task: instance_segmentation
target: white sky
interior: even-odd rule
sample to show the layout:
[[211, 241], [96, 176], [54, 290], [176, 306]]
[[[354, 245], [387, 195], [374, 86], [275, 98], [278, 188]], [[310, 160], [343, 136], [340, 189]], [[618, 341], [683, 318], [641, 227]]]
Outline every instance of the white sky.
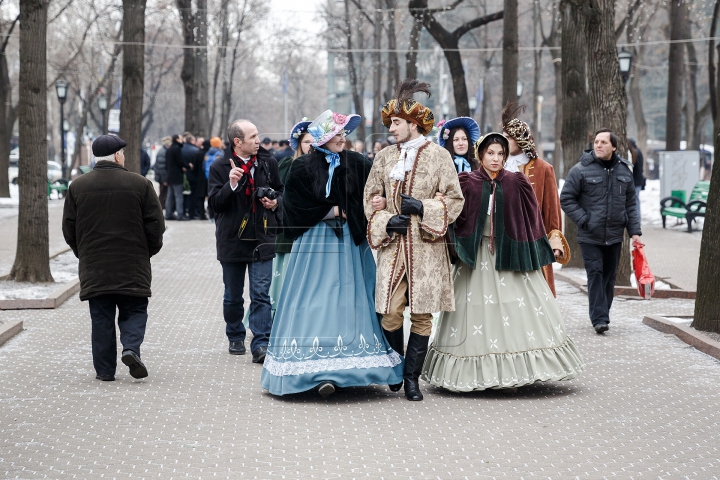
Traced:
[[297, 30], [299, 34], [308, 34], [315, 35], [321, 31], [323, 26], [317, 17], [317, 12], [320, 6], [324, 4], [327, 0], [270, 0], [271, 10], [271, 18], [282, 25], [290, 26]]

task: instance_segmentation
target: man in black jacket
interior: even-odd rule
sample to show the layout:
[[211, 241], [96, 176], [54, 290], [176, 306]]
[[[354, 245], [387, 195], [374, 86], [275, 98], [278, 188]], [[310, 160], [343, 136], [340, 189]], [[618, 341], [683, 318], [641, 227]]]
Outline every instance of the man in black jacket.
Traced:
[[65, 240], [79, 259], [80, 300], [88, 300], [92, 324], [92, 345], [93, 363], [99, 380], [113, 381], [117, 364], [116, 353], [115, 312], [119, 310], [118, 323], [123, 350], [121, 360], [129, 367], [130, 375], [137, 379], [147, 377], [147, 370], [140, 358], [140, 346], [144, 339], [147, 317], [148, 298], [151, 294], [151, 257], [160, 251], [165, 227], [161, 206], [151, 181], [125, 169], [123, 147], [127, 144], [118, 137], [102, 135], [93, 142], [92, 150], [97, 160], [95, 169], [71, 182], [65, 201], [62, 227]]
[[[176, 134], [172, 136], [172, 142], [166, 153], [166, 162], [168, 191], [165, 208], [165, 220], [184, 220], [183, 189], [183, 185], [184, 173], [188, 167], [183, 163], [182, 152], [182, 147], [183, 141], [180, 135]], [[177, 209], [177, 216], [173, 214]]]
[[597, 333], [603, 333], [609, 329], [609, 312], [613, 301], [615, 280], [625, 229], [635, 242], [640, 240], [641, 229], [630, 162], [616, 154], [618, 139], [610, 129], [602, 129], [596, 133], [593, 148], [585, 152], [578, 163], [569, 172], [560, 197], [561, 207], [566, 214], [578, 227], [578, 241], [586, 268], [590, 318]]
[[[230, 354], [242, 355], [246, 352], [244, 343], [246, 332], [243, 322], [244, 312], [243, 290], [246, 269], [248, 270], [250, 299], [249, 327], [253, 334], [251, 349], [254, 363], [264, 363], [272, 324], [269, 291], [272, 274], [272, 260], [275, 255], [275, 238], [278, 228], [282, 223], [282, 199], [283, 185], [279, 177], [277, 161], [260, 144], [257, 127], [247, 120], [236, 120], [228, 128], [227, 133], [231, 148], [223, 158], [216, 159], [210, 167], [208, 201], [216, 216], [216, 238], [217, 258], [222, 264], [224, 288], [223, 309]], [[265, 187], [270, 187], [273, 191], [268, 194]]]

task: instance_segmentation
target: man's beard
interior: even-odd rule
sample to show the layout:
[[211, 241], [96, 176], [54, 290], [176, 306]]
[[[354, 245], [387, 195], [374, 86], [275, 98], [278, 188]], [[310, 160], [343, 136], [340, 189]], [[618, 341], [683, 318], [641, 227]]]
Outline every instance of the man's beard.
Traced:
[[398, 135], [396, 135], [397, 141], [399, 144], [405, 143], [411, 140], [411, 131], [409, 128], [408, 131], [405, 137], [400, 139]]

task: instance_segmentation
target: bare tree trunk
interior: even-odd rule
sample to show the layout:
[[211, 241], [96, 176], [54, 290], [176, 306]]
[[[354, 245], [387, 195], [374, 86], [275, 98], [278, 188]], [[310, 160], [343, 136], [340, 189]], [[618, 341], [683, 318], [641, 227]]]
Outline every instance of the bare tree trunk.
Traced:
[[[684, 68], [684, 44], [675, 42], [669, 45], [668, 85], [666, 117], [666, 150], [671, 151], [680, 150], [682, 115], [682, 104]], [[689, 14], [685, 0], [672, 0], [670, 4], [670, 41], [682, 40], [689, 28], [685, 26], [689, 21]]]
[[422, 31], [423, 21], [423, 14], [413, 16], [414, 20], [410, 35], [408, 51], [406, 55], [405, 78], [417, 78], [417, 52], [419, 45], [419, 39]]
[[[354, 58], [352, 39], [352, 26], [350, 18], [349, 4], [349, 0], [345, 0], [345, 23], [347, 35], [347, 53], [349, 80], [351, 85], [352, 97], [355, 108], [355, 112], [362, 117], [364, 117], [362, 90], [362, 85], [359, 85], [357, 73]], [[357, 129], [358, 138], [362, 139], [363, 141], [367, 138], [365, 129], [365, 125], [362, 120]]]
[[145, 32], [145, 14], [146, 0], [123, 0], [123, 44], [122, 107], [120, 113], [120, 130], [119, 135], [127, 144], [125, 151], [125, 167], [128, 171], [140, 173], [140, 152], [142, 145], [141, 131], [142, 123], [144, 85], [144, 54]]
[[[720, 147], [720, 115], [716, 106], [714, 113], [714, 159], [711, 176], [717, 180], [711, 181], [708, 197], [702, 236], [698, 271], [697, 292], [693, 321], [691, 326], [698, 330], [720, 333], [720, 302], [716, 301], [720, 289], [720, 180]], [[720, 86], [720, 70], [715, 67], [712, 53], [710, 59], [710, 71], [716, 75], [711, 82], [715, 89], [714, 99], [720, 98], [718, 90]], [[718, 7], [720, 2], [716, 1], [710, 37], [713, 38], [718, 16]], [[714, 49], [714, 42], [711, 42], [710, 49]]]
[[[218, 84], [221, 68], [225, 61], [229, 36], [228, 8], [229, 0], [222, 0], [219, 17], [221, 34], [216, 56], [215, 68], [213, 78], [213, 82], [211, 106], [209, 130], [211, 134], [216, 130], [214, 129], [217, 104], [217, 94]], [[223, 126], [219, 124], [219, 130], [221, 131]]]
[[553, 66], [555, 78], [554, 84], [555, 98], [556, 103], [555, 108], [554, 133], [554, 144], [553, 163], [556, 179], [558, 180], [565, 177], [565, 170], [562, 141], [563, 115], [563, 99], [562, 76], [562, 64], [561, 57], [553, 60]]
[[[697, 76], [698, 72], [698, 59], [696, 51], [692, 43], [686, 44], [688, 57], [688, 65], [685, 71], [685, 76], [684, 80], [685, 86], [685, 97], [686, 101], [684, 109], [686, 134], [685, 132], [686, 146], [686, 150], [699, 150], [699, 141], [697, 144], [693, 141], [700, 138], [695, 136], [698, 129], [696, 121], [698, 116]], [[688, 21], [686, 25], [690, 31], [690, 24]], [[691, 36], [688, 31], [688, 35], [689, 39]]]
[[510, 102], [517, 102], [518, 65], [518, 0], [504, 0], [503, 41], [503, 57], [502, 61], [503, 71], [503, 92], [502, 96], [503, 100], [503, 106]]
[[[383, 16], [382, 11], [382, 0], [375, 0], [374, 30], [373, 41], [374, 50], [372, 55], [373, 73], [373, 99], [372, 122], [372, 129], [371, 134], [379, 134], [381, 131], [381, 120], [380, 116], [382, 83], [381, 57], [382, 21]], [[366, 139], [362, 138], [363, 142]]]
[[446, 11], [457, 6], [460, 2], [455, 2], [452, 7], [435, 10], [428, 8], [428, 0], [410, 0], [408, 7], [412, 15], [423, 20], [423, 25], [443, 50], [449, 69], [453, 85], [453, 90], [456, 112], [458, 116], [470, 116], [465, 74], [459, 47], [459, 41], [465, 34], [488, 23], [502, 19], [504, 14], [502, 11], [476, 18], [464, 23], [451, 32], [444, 28], [434, 16], [435, 11]]
[[392, 97], [395, 89], [400, 81], [400, 77], [398, 55], [396, 51], [397, 47], [396, 34], [396, 16], [397, 12], [396, 5], [396, 0], [386, 0], [385, 2], [388, 14], [388, 63], [389, 65], [387, 77], [387, 86], [384, 101], [389, 101]]
[[9, 165], [10, 143], [13, 128], [17, 114], [17, 106], [12, 106], [12, 86], [10, 81], [6, 55], [7, 46], [11, 35], [19, 19], [19, 16], [15, 18], [8, 31], [0, 49], [0, 198], [10, 198], [8, 171]]
[[210, 133], [209, 126], [209, 96], [208, 73], [208, 41], [207, 34], [208, 30], [207, 23], [207, 0], [197, 0], [197, 10], [195, 16], [195, 58], [194, 81], [195, 85], [194, 89], [196, 94], [195, 127], [193, 133], [198, 136], [208, 137]]
[[80, 119], [77, 123], [75, 130], [75, 136], [76, 140], [72, 156], [72, 160], [67, 178], [70, 178], [72, 174], [72, 169], [79, 165], [80, 161], [83, 143], [82, 141], [84, 129], [87, 123], [88, 116], [88, 112], [92, 105], [92, 99], [95, 97], [91, 97], [92, 88], [92, 84], [89, 83], [84, 94], [81, 98], [82, 102], [82, 110], [80, 114]]
[[195, 132], [196, 128], [195, 122], [197, 107], [196, 103], [197, 95], [195, 89], [196, 85], [195, 78], [195, 54], [192, 47], [195, 45], [195, 17], [192, 12], [192, 0], [177, 0], [177, 6], [180, 14], [184, 43], [186, 47], [183, 51], [184, 55], [181, 73], [181, 79], [183, 83], [185, 98], [185, 120], [184, 125], [185, 131]]
[[[583, 24], [582, 7], [583, 0], [564, 0], [561, 5], [562, 25], [561, 47], [562, 55], [562, 133], [561, 131], [564, 171], [566, 176], [572, 167], [577, 163], [588, 143], [588, 121], [589, 101], [586, 85], [587, 80], [586, 69], [587, 48], [585, 38], [581, 29], [576, 27]], [[565, 236], [570, 247], [571, 259], [567, 266], [571, 267], [582, 268], [584, 264], [577, 239], [577, 226], [573, 222], [566, 218], [565, 227]]]
[[47, 122], [47, 90], [45, 82], [47, 77], [46, 38], [48, 3], [44, 0], [21, 0], [19, 5], [20, 11], [20, 34], [19, 109], [19, 147], [23, 154], [23, 159], [19, 164], [19, 207], [17, 248], [15, 260], [9, 277], [17, 281], [38, 282], [53, 282], [49, 264], [49, 246], [47, 184], [47, 138], [46, 134]]
[[533, 46], [538, 49], [534, 51], [533, 80], [533, 97], [531, 131], [533, 132], [534, 140], [542, 156], [542, 133], [538, 128], [541, 124], [541, 120], [539, 117], [541, 113], [539, 104], [542, 63], [542, 49], [538, 48], [538, 24], [542, 19], [539, 10], [540, 6], [538, 1], [533, 4]]
[[647, 122], [645, 118], [640, 87], [640, 72], [637, 64], [642, 62], [642, 49], [635, 48], [633, 56], [634, 60], [631, 69], [629, 83], [629, 93], [633, 111], [633, 115], [635, 120], [637, 132], [637, 143], [641, 150], [645, 149], [647, 145]]
[[[618, 142], [617, 154], [626, 158], [627, 144], [626, 124], [627, 120], [627, 99], [619, 68], [614, 27], [615, 9], [613, 0], [595, 0], [584, 8], [586, 45], [588, 45], [588, 84], [590, 111], [590, 124], [593, 131], [602, 128], [609, 128], [617, 134]], [[631, 269], [629, 240], [626, 233], [616, 277], [616, 284], [622, 286], [630, 286]]]

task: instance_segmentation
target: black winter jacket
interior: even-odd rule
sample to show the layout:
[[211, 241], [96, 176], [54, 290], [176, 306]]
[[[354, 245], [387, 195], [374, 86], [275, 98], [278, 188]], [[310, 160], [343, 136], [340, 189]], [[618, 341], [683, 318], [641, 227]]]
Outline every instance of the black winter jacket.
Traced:
[[[194, 145], [188, 143], [184, 143], [181, 152], [181, 157], [187, 171], [185, 172], [188, 180], [191, 184], [196, 184], [198, 177], [196, 168], [197, 166], [197, 159], [199, 155], [200, 149]], [[190, 167], [191, 163], [193, 167]]]
[[104, 294], [121, 294], [140, 297], [151, 297], [151, 268], [150, 257], [158, 253], [162, 246], [162, 239], [165, 228], [161, 206], [151, 181], [135, 173], [130, 173], [117, 163], [100, 160], [91, 172], [79, 177], [70, 184], [64, 206], [62, 228], [65, 240], [79, 259], [80, 299], [84, 300]]
[[166, 158], [167, 180], [168, 185], [179, 185], [183, 184], [183, 168], [187, 168], [183, 161], [182, 154], [182, 144], [178, 142], [174, 141], [168, 149], [166, 153]]
[[[215, 213], [217, 259], [222, 262], [248, 262], [269, 260], [275, 257], [275, 238], [282, 223], [283, 203], [283, 185], [279, 176], [277, 161], [261, 146], [258, 152], [253, 176], [256, 190], [261, 187], [268, 186], [280, 193], [275, 211], [266, 209], [253, 194], [252, 201], [248, 201], [245, 193], [247, 180], [244, 175], [234, 192], [231, 187], [229, 180], [231, 153], [227, 152], [211, 164], [208, 182], [208, 203]], [[241, 223], [247, 214], [248, 222], [239, 237]], [[252, 203], [255, 203], [255, 212], [252, 211]]]
[[641, 235], [641, 225], [636, 202], [632, 172], [629, 161], [613, 154], [613, 167], [607, 170], [592, 150], [586, 150], [577, 165], [572, 167], [567, 177], [560, 196], [561, 207], [566, 214], [578, 227], [578, 242], [599, 245], [611, 245], [623, 241], [624, 230], [627, 229], [629, 235]]
[[167, 174], [166, 159], [167, 147], [161, 146], [157, 154], [155, 162], [152, 168], [155, 174], [154, 176], [156, 181], [161, 184], [167, 181]]

